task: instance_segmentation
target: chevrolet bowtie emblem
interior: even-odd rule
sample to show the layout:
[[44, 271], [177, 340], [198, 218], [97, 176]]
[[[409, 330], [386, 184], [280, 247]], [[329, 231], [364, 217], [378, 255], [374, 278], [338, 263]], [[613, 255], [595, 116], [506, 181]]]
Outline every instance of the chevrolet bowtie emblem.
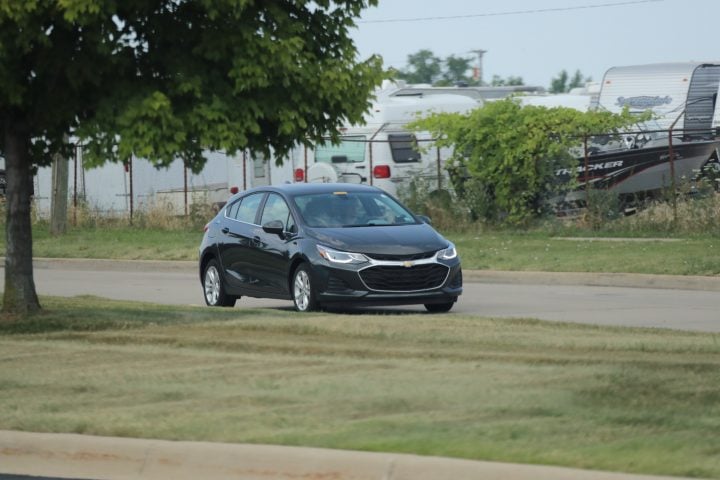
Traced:
[[414, 264], [413, 262], [409, 261], [404, 261], [403, 264], [404, 267], [409, 268], [413, 266]]

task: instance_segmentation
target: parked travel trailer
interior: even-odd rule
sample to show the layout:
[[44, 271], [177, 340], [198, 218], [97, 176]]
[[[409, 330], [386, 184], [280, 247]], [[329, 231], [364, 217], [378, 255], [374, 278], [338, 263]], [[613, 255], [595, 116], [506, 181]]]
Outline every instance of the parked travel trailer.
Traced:
[[[448, 89], [425, 87], [417, 88], [387, 83], [384, 88], [376, 93], [376, 98], [366, 116], [364, 125], [350, 125], [341, 129], [341, 142], [337, 146], [330, 143], [318, 145], [308, 152], [308, 167], [304, 175], [308, 182], [333, 182], [367, 184], [376, 186], [392, 194], [397, 194], [399, 186], [408, 186], [413, 178], [423, 178], [432, 188], [443, 189], [449, 184], [443, 167], [446, 159], [450, 157], [450, 150], [435, 148], [429, 134], [409, 132], [405, 127], [409, 122], [433, 113], [450, 112], [464, 113], [481, 106], [482, 101], [473, 89], [456, 88], [454, 93], [447, 93]], [[295, 180], [302, 180], [300, 174]]]
[[[87, 168], [82, 164], [82, 147], [77, 147], [77, 154], [69, 160], [68, 194], [71, 206], [76, 200], [92, 210], [108, 214], [124, 214], [150, 207], [164, 208], [171, 214], [181, 215], [194, 204], [223, 204], [230, 195], [233, 188], [241, 189], [270, 184], [275, 181], [281, 183], [292, 180], [292, 163], [280, 167], [272, 166], [264, 157], [241, 152], [231, 157], [222, 152], [205, 152], [206, 164], [199, 174], [193, 174], [189, 169], [185, 169], [181, 160], [177, 160], [167, 168], [156, 169], [148, 160], [135, 157], [127, 165], [111, 163], [95, 168]], [[37, 214], [42, 217], [49, 216], [52, 172], [51, 167], [39, 168], [34, 178], [34, 197]]]
[[498, 100], [506, 98], [512, 95], [534, 96], [535, 95], [545, 95], [546, 91], [544, 87], [523, 85], [501, 86], [469, 86], [437, 87], [425, 84], [406, 84], [402, 81], [386, 82], [383, 89], [394, 88], [393, 96], [443, 95], [458, 95], [465, 96], [485, 102]]
[[627, 106], [631, 112], [641, 113], [647, 110], [652, 111], [659, 129], [668, 129], [675, 122], [674, 130], [686, 130], [686, 136], [695, 137], [708, 135], [710, 130], [717, 121], [714, 117], [716, 111], [718, 90], [720, 83], [720, 63], [685, 62], [687, 63], [665, 63], [608, 68], [604, 76], [598, 101], [598, 109], [619, 113]]
[[544, 94], [522, 95], [517, 97], [522, 106], [528, 105], [541, 106], [549, 108], [560, 107], [572, 108], [582, 112], [589, 111], [597, 105], [598, 97], [600, 89], [600, 84], [596, 82], [589, 82], [583, 87], [574, 88], [569, 93], [555, 94]]

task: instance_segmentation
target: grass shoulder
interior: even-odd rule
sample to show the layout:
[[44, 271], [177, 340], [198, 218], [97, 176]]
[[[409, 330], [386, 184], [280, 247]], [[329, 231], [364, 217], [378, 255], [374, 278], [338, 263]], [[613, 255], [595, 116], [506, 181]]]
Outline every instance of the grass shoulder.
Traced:
[[0, 372], [0, 428], [5, 429], [188, 440], [261, 443], [407, 453], [667, 475], [720, 477], [717, 459], [720, 443], [720, 337], [714, 334], [596, 326], [517, 319], [505, 320], [456, 315], [295, 314], [289, 311], [174, 307], [78, 297], [41, 299], [45, 309], [27, 324], [11, 318], [0, 319], [0, 340], [4, 365]]
[[659, 236], [641, 237], [635, 236], [584, 234], [577, 232], [553, 232], [539, 231], [523, 232], [501, 231], [487, 231], [479, 234], [471, 233], [448, 234], [449, 238], [456, 243], [465, 268], [520, 271], [635, 273], [675, 275], [720, 275], [720, 238], [708, 235], [678, 236]]
[[[694, 234], [672, 235], [656, 231], [634, 232], [602, 231], [598, 232], [572, 228], [559, 229], [542, 227], [526, 230], [478, 228], [441, 232], [457, 245], [465, 269], [480, 269], [522, 271], [635, 273], [678, 275], [720, 275], [720, 237], [709, 234]], [[33, 249], [35, 257], [116, 259], [127, 260], [196, 260], [202, 231], [195, 228], [157, 228], [122, 225], [91, 226], [72, 228], [62, 236], [50, 236], [46, 225], [38, 224], [33, 229]], [[4, 252], [4, 234], [0, 238], [0, 252]]]

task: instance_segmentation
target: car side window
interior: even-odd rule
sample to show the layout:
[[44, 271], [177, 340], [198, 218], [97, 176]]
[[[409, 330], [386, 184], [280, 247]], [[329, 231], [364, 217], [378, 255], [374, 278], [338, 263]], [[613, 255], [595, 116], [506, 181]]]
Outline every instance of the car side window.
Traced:
[[275, 220], [281, 221], [286, 231], [293, 231], [290, 226], [294, 226], [294, 222], [288, 206], [284, 199], [280, 195], [274, 194], [269, 194], [263, 212], [261, 220], [261, 225], [264, 225], [269, 222]]
[[254, 224], [257, 212], [264, 195], [264, 193], [255, 193], [243, 198], [240, 203], [234, 218], [239, 221], [251, 224]]
[[226, 208], [225, 216], [228, 218], [234, 219], [236, 217], [239, 206], [241, 202], [238, 200]]

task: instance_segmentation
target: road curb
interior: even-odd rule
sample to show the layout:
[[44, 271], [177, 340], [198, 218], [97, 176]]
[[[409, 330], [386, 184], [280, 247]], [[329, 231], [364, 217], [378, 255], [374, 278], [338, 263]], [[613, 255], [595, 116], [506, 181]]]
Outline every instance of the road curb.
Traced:
[[71, 434], [56, 434], [0, 431], [0, 472], [10, 474], [81, 478], [100, 480], [192, 480], [200, 478], [204, 480], [282, 480], [295, 479], [318, 480], [475, 480], [479, 478], [486, 480], [654, 480], [678, 478], [603, 472], [559, 467], [523, 465], [411, 455], [278, 446], [134, 439], [90, 436]]
[[556, 272], [517, 271], [463, 270], [463, 277], [465, 282], [486, 283], [527, 284], [554, 285], [573, 285], [596, 286], [640, 288], [671, 289], [683, 290], [720, 291], [720, 276], [686, 276], [643, 274], [615, 273]]

